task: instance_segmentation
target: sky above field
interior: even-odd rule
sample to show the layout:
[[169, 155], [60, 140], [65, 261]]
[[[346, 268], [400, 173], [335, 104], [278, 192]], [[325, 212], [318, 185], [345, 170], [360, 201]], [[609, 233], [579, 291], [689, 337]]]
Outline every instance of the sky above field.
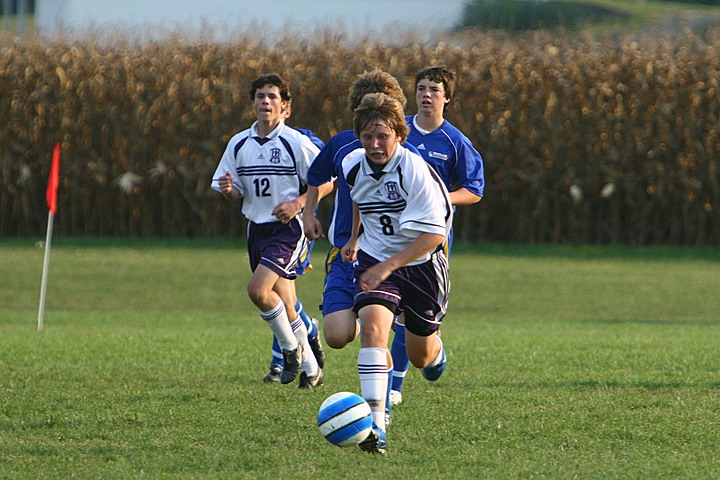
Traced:
[[449, 28], [459, 20], [465, 0], [274, 0], [270, 2], [260, 2], [253, 0], [127, 0], [122, 2], [103, 0], [36, 0], [37, 24], [43, 32], [84, 30], [91, 28], [121, 28], [144, 29], [160, 26], [167, 29], [212, 29], [218, 37], [232, 36], [234, 30], [252, 25], [268, 26], [274, 28], [290, 28], [300, 31], [313, 31], [317, 26], [340, 27], [348, 33], [361, 33], [368, 30], [383, 31], [394, 26], [408, 27], [421, 33]]

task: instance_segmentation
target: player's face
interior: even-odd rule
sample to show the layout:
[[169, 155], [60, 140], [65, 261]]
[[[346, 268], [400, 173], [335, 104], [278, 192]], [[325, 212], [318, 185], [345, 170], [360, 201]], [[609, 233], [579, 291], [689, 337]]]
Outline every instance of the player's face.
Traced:
[[443, 83], [438, 83], [426, 78], [424, 78], [418, 82], [416, 89], [416, 101], [419, 112], [430, 115], [438, 112], [442, 113], [444, 106], [450, 101], [445, 98], [445, 91]]
[[382, 121], [378, 121], [369, 125], [360, 132], [360, 140], [364, 148], [369, 159], [376, 164], [382, 165], [388, 162], [392, 157], [395, 151], [398, 141], [397, 134]]
[[257, 120], [273, 124], [284, 118], [285, 109], [287, 106], [287, 102], [282, 100], [278, 86], [273, 85], [266, 85], [256, 90], [253, 102], [253, 107], [256, 113]]

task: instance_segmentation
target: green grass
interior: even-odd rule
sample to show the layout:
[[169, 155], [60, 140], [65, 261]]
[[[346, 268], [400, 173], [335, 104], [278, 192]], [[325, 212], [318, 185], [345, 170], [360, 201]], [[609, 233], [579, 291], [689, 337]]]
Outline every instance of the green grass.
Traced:
[[[139, 241], [59, 239], [52, 248], [44, 331], [36, 331], [43, 251], [26, 240], [0, 240], [0, 478], [358, 478], [490, 478], [623, 478], [718, 478], [717, 446], [720, 441], [720, 253], [717, 249], [482, 245], [457, 247], [450, 262], [453, 285], [449, 315], [443, 328], [450, 361], [441, 381], [431, 384], [412, 369], [405, 386], [405, 402], [396, 409], [389, 432], [390, 452], [386, 458], [371, 457], [354, 448], [341, 450], [324, 442], [315, 425], [316, 410], [327, 395], [342, 390], [360, 391], [356, 370], [357, 345], [329, 352], [325, 386], [313, 392], [260, 382], [269, 361], [270, 335], [247, 298], [245, 288], [249, 272], [242, 243], [228, 240]], [[316, 269], [297, 284], [309, 313], [318, 316], [325, 245], [318, 245], [315, 255]]]

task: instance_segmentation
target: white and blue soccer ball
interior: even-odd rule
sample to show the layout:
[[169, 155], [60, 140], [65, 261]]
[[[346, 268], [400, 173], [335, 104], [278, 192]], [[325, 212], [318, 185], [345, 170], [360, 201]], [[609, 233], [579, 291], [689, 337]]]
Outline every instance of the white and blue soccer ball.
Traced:
[[318, 427], [322, 435], [332, 444], [341, 447], [355, 446], [367, 438], [372, 428], [372, 419], [370, 406], [361, 396], [350, 392], [339, 392], [330, 396], [321, 404], [317, 418]]

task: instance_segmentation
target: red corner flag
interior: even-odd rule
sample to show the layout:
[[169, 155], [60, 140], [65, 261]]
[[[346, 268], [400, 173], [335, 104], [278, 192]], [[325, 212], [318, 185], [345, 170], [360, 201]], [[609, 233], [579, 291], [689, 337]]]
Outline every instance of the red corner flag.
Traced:
[[51, 168], [49, 180], [46, 195], [47, 202], [51, 213], [54, 215], [56, 213], [57, 205], [57, 191], [59, 184], [59, 175], [60, 153], [60, 143], [57, 143], [54, 148]]

